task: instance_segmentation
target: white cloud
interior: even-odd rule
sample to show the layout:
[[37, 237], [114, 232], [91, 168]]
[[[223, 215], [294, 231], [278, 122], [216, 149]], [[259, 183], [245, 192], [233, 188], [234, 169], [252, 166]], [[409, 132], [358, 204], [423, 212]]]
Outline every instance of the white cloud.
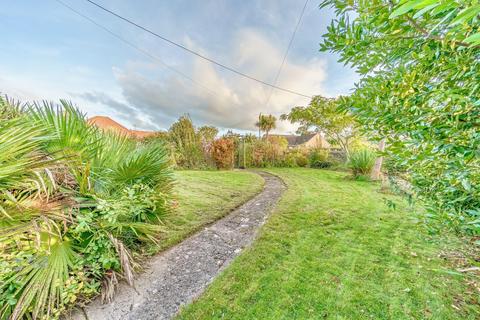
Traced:
[[[214, 125], [219, 127], [246, 130], [255, 130], [254, 124], [259, 113], [279, 115], [289, 111], [291, 107], [308, 103], [308, 99], [277, 90], [273, 90], [254, 81], [243, 78], [221, 69], [198, 57], [194, 57], [191, 63], [192, 68], [191, 77], [198, 85], [174, 73], [165, 76], [165, 69], [157, 69], [152, 65], [135, 62], [127, 64], [124, 68], [115, 68], [114, 73], [125, 100], [131, 106], [123, 111], [125, 117], [139, 118], [138, 112], [147, 120], [142, 125], [150, 123], [149, 128], [167, 128], [177, 118], [185, 113], [189, 113], [196, 123]], [[229, 60], [236, 68], [265, 81], [272, 82], [283, 58], [283, 49], [277, 47], [258, 32], [250, 29], [242, 29], [238, 34], [230, 49]], [[323, 94], [322, 84], [326, 77], [326, 62], [320, 59], [315, 59], [299, 63], [287, 58], [277, 85], [307, 94]], [[291, 131], [293, 127], [283, 122], [279, 127], [279, 131]], [[205, 52], [189, 40], [189, 47]], [[268, 106], [265, 104], [271, 91], [272, 95]], [[103, 103], [114, 105], [115, 103], [109, 103], [104, 99]], [[204, 53], [214, 57], [214, 53]]]

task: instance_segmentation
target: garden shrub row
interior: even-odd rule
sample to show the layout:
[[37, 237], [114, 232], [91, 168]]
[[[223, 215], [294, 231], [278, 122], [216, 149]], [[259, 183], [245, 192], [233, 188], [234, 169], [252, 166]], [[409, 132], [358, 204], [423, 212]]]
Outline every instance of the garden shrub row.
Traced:
[[160, 142], [167, 146], [172, 163], [176, 168], [183, 169], [231, 169], [235, 167], [242, 168], [289, 167], [300, 167], [327, 168], [337, 164], [345, 163], [346, 159], [344, 151], [331, 151], [323, 149], [288, 148], [288, 142], [284, 137], [272, 136], [260, 138], [250, 134], [242, 135], [229, 132], [218, 138], [218, 128], [210, 126], [195, 127], [188, 115], [184, 115], [173, 124], [168, 131], [160, 132], [155, 136], [145, 139], [142, 143], [147, 145], [153, 143]]

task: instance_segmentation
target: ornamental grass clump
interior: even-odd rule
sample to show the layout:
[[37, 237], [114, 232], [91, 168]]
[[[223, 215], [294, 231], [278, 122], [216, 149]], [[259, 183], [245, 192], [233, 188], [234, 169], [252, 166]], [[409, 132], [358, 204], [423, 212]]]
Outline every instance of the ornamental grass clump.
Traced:
[[162, 231], [161, 217], [170, 209], [170, 194], [173, 182], [167, 150], [159, 144], [141, 145], [127, 137], [101, 131], [87, 123], [84, 115], [69, 103], [62, 100], [60, 105], [45, 103], [28, 106], [20, 111], [8, 112], [9, 102], [2, 98], [0, 102], [3, 111], [0, 120], [0, 319], [54, 319], [59, 317], [67, 308], [81, 299], [87, 299], [101, 292], [105, 299], [110, 299], [114, 291], [113, 286], [122, 278], [132, 285], [136, 253], [144, 244], [157, 242]]
[[351, 153], [348, 164], [355, 178], [364, 177], [368, 177], [374, 165], [376, 156], [374, 152], [368, 149], [362, 149]]

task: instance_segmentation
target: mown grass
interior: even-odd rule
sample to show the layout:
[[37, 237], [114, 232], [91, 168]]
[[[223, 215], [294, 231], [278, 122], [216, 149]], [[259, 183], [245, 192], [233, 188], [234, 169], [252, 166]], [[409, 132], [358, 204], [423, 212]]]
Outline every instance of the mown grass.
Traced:
[[[344, 173], [310, 169], [272, 169], [271, 172], [283, 177], [289, 188], [260, 234], [259, 239], [226, 269], [197, 301], [184, 309], [177, 319], [409, 319], [476, 319], [479, 315], [478, 301], [468, 301], [472, 296], [464, 296], [467, 289], [465, 275], [452, 271], [454, 267], [444, 257], [444, 253], [459, 250], [463, 243], [453, 235], [429, 236], [416, 219], [417, 214], [398, 198], [377, 192], [380, 185], [346, 179]], [[396, 210], [387, 208], [385, 198], [398, 202]]]
[[179, 242], [203, 226], [216, 220], [223, 216], [261, 191], [263, 187], [264, 182], [262, 178], [254, 173], [242, 171], [175, 171], [175, 178], [176, 182], [175, 191], [175, 197], [178, 204], [177, 208], [162, 219], [167, 228], [158, 247], [155, 247], [152, 251], [162, 250], [171, 246]]

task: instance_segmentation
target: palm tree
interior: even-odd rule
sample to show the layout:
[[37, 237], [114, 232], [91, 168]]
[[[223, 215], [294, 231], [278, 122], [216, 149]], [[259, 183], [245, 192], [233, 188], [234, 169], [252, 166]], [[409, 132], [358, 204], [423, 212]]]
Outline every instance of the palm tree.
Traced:
[[265, 131], [265, 136], [268, 140], [269, 133], [271, 130], [276, 128], [276, 117], [272, 115], [264, 115], [260, 114], [258, 122], [255, 124], [259, 129], [259, 135], [261, 131]]

